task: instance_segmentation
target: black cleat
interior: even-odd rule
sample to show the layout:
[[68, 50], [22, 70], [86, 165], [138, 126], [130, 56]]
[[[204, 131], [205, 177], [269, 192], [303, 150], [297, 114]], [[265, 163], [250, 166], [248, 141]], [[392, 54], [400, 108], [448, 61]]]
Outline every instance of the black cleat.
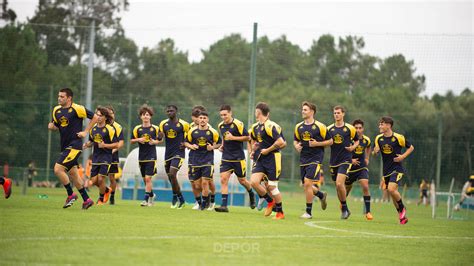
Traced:
[[115, 205], [115, 201], [114, 197], [110, 197], [109, 201], [110, 203], [110, 205]]
[[324, 195], [322, 199], [320, 200], [321, 202], [321, 206], [322, 210], [326, 210], [327, 206], [327, 192], [323, 192], [323, 196]]
[[255, 209], [256, 208], [256, 204], [255, 195], [253, 192], [249, 194], [250, 200], [250, 207], [251, 209]]
[[341, 219], [348, 219], [351, 213], [348, 209], [347, 211], [342, 211], [341, 215]]
[[229, 212], [228, 208], [225, 206], [221, 206], [214, 209], [216, 212]]

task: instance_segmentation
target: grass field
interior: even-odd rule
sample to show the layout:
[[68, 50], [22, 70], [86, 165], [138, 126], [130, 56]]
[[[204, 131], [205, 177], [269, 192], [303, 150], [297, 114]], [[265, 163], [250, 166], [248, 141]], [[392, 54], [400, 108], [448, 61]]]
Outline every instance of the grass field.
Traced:
[[[474, 220], [459, 221], [442, 219], [431, 219], [431, 208], [407, 204], [409, 223], [403, 226], [399, 224], [392, 204], [372, 204], [373, 221], [366, 221], [362, 214], [362, 202], [348, 201], [352, 214], [348, 221], [341, 221], [339, 217], [338, 204], [332, 191], [327, 211], [321, 211], [319, 203], [315, 203], [312, 220], [303, 220], [299, 218], [304, 209], [303, 193], [285, 193], [284, 198], [285, 220], [275, 221], [264, 217], [262, 212], [241, 207], [231, 208], [231, 212], [226, 214], [207, 211], [193, 211], [189, 203], [184, 210], [170, 209], [168, 203], [160, 203], [148, 208], [140, 207], [138, 201], [118, 201], [116, 206], [94, 206], [86, 211], [81, 210], [82, 199], [69, 209], [62, 209], [65, 193], [64, 189], [30, 189], [26, 196], [19, 195], [19, 188], [15, 188], [14, 193], [10, 199], [0, 199], [0, 264], [16, 265], [21, 264], [189, 264], [317, 264], [322, 265], [333, 264], [400, 264], [473, 265], [471, 253], [474, 246]], [[39, 199], [37, 194], [48, 194], [48, 199]], [[92, 190], [90, 194], [96, 199], [97, 191]]]

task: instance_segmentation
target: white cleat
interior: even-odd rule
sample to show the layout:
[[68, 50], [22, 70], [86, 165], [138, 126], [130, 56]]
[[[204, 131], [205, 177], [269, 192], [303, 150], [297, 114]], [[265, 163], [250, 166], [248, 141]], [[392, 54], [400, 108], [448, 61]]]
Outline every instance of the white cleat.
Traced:
[[145, 200], [141, 202], [140, 206], [145, 207], [149, 206], [148, 205], [148, 201]]
[[148, 201], [148, 205], [149, 207], [154, 205], [154, 200], [156, 196], [156, 194], [154, 194], [153, 197], [149, 197]]
[[312, 219], [312, 215], [311, 215], [306, 212], [300, 216], [300, 218], [305, 219]]
[[263, 205], [265, 201], [265, 198], [259, 198], [257, 206], [257, 210], [260, 211], [263, 209]]
[[200, 206], [198, 202], [195, 202], [194, 207], [193, 205], [192, 210], [200, 210]]
[[214, 210], [215, 206], [215, 203], [210, 203], [208, 208], [206, 209], [209, 211], [210, 211]]

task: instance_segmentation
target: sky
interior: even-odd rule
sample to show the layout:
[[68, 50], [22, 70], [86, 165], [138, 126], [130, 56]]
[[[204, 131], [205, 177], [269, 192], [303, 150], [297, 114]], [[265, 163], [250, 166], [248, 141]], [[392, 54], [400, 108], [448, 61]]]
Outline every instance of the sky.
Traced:
[[[127, 37], [133, 39], [139, 47], [154, 47], [161, 39], [172, 38], [178, 49], [187, 52], [190, 61], [197, 62], [202, 58], [202, 49], [208, 49], [210, 45], [227, 35], [239, 33], [248, 40], [252, 39], [253, 22], [258, 22], [258, 36], [266, 35], [272, 40], [286, 34], [288, 40], [306, 50], [323, 34], [331, 34], [337, 37], [351, 35], [363, 36], [366, 46], [362, 52], [384, 58], [401, 52], [408, 60], [413, 60], [417, 74], [426, 75], [426, 89], [423, 95], [431, 96], [436, 93], [443, 94], [450, 90], [458, 94], [467, 87], [473, 89], [474, 73], [473, 49], [474, 7], [471, 1], [396, 1], [398, 2], [349, 0], [343, 1], [270, 1], [266, 0], [218, 1], [192, 1], [130, 0], [129, 10], [122, 13], [122, 21]], [[18, 21], [22, 22], [33, 16], [38, 0], [16, 0], [9, 2], [9, 6], [18, 14]]]

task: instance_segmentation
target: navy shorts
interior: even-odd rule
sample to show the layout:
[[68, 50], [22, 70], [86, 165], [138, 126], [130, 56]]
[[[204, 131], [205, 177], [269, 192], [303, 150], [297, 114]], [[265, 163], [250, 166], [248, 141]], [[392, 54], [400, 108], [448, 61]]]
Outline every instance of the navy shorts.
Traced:
[[300, 166], [300, 170], [301, 178], [302, 183], [304, 183], [304, 178], [309, 179], [313, 181], [315, 183], [319, 183], [321, 166], [322, 165], [315, 163], [311, 164], [305, 165]]
[[220, 166], [220, 173], [227, 172], [231, 171], [230, 172], [235, 174], [238, 178], [245, 178], [246, 176], [246, 162], [245, 160], [235, 161], [226, 161], [222, 160]]
[[61, 152], [60, 156], [59, 157], [56, 162], [58, 164], [62, 165], [68, 171], [73, 167], [78, 165], [78, 158], [82, 152], [83, 151], [75, 149], [69, 148]]
[[181, 167], [184, 161], [184, 158], [176, 157], [174, 158], [172, 158], [165, 161], [165, 172], [168, 173], [170, 172], [170, 169], [171, 167], [177, 169], [178, 171]]
[[119, 172], [118, 165], [119, 167], [119, 163], [115, 163], [115, 162], [111, 164], [109, 170], [109, 174], [117, 174]]
[[105, 163], [95, 164], [93, 162], [91, 170], [91, 177], [94, 177], [98, 175], [107, 176], [109, 172], [110, 164]]
[[139, 162], [140, 170], [142, 177], [148, 176], [152, 176], [156, 174], [156, 161], [148, 161], [144, 162]]
[[349, 171], [348, 177], [346, 180], [345, 184], [348, 185], [352, 185], [355, 181], [363, 179], [367, 179], [367, 181], [369, 177], [367, 168], [361, 168], [363, 169], [359, 169], [356, 171]]
[[265, 155], [267, 156], [260, 156], [260, 158], [253, 164], [252, 173], [262, 173], [266, 176], [269, 181], [278, 181], [281, 173], [281, 153], [277, 152], [274, 152], [276, 153]]
[[400, 180], [403, 178], [404, 174], [402, 173], [397, 172], [393, 172], [389, 174], [384, 176], [383, 177], [385, 185], [385, 189], [387, 189], [389, 183], [394, 183], [399, 184]]
[[347, 162], [348, 163], [343, 163], [336, 166], [330, 166], [330, 170], [331, 176], [333, 181], [336, 181], [338, 173], [339, 174], [343, 174], [347, 176], [349, 172], [351, 167], [351, 163]]
[[208, 179], [212, 179], [213, 178], [214, 170], [214, 166], [207, 165], [205, 166], [193, 166], [190, 180], [192, 182], [196, 181], [202, 178]]

